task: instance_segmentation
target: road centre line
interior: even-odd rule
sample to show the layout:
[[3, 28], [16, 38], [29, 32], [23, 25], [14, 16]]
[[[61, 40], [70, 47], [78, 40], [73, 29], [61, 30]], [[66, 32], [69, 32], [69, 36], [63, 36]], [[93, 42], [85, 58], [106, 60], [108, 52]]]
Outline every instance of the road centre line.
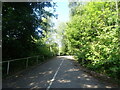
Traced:
[[52, 84], [56, 77], [61, 66], [64, 60], [65, 59], [63, 59], [60, 64], [58, 68], [53, 77], [50, 81], [50, 82], [46, 90], [49, 90]]

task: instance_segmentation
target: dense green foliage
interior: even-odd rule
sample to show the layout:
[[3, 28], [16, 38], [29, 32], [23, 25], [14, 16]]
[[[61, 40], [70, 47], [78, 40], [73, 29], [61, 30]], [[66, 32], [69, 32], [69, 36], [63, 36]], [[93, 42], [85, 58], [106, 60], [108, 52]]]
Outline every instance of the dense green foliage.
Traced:
[[[9, 74], [12, 74], [22, 70], [28, 67], [42, 62], [48, 58], [55, 56], [58, 51], [56, 47], [57, 47], [57, 44], [55, 42], [51, 43], [47, 43], [50, 36], [47, 34], [54, 32], [54, 30], [50, 27], [53, 27], [53, 23], [51, 22], [51, 18], [55, 18], [56, 16], [54, 13], [56, 4], [53, 2], [37, 2], [39, 3], [33, 2], [10, 2], [5, 2], [1, 4], [3, 4], [2, 11], [2, 53], [2, 59], [3, 61], [8, 60], [15, 59], [19, 58], [20, 60], [11, 62], [10, 61]], [[4, 76], [5, 78], [8, 67], [8, 63], [3, 63], [2, 66], [3, 78]], [[48, 10], [44, 8], [48, 8], [52, 10], [53, 11], [48, 11]], [[32, 57], [28, 59], [25, 57]], [[27, 59], [21, 59], [21, 58], [25, 58], [24, 57]]]
[[116, 2], [90, 2], [86, 4], [79, 4], [75, 7], [71, 9], [73, 14], [72, 13], [71, 20], [67, 25], [65, 33], [65, 36], [68, 41], [67, 44], [69, 50], [69, 54], [75, 55], [79, 62], [83, 65], [91, 69], [101, 73], [108, 74], [108, 75], [118, 79], [120, 74], [120, 56], [119, 38], [119, 33], [120, 29], [118, 26], [118, 25], [120, 21], [118, 17], [118, 12], [116, 12], [120, 10], [120, 3], [119, 1], [116, 5]]
[[64, 34], [65, 34], [66, 23], [62, 22], [61, 22], [58, 27], [57, 30], [57, 38], [59, 41], [60, 43], [61, 41], [59, 48], [59, 55], [67, 55], [67, 53], [66, 53], [68, 50], [69, 49], [65, 47], [67, 47], [67, 42], [66, 38]]
[[[50, 33], [50, 28], [52, 25], [52, 24], [49, 19], [51, 18], [49, 17], [55, 17], [54, 13], [55, 7], [55, 3], [51, 2], [41, 2], [37, 3], [33, 2], [34, 3], [26, 2], [19, 3], [17, 2], [10, 2], [12, 3], [5, 2], [4, 4], [3, 2], [2, 15], [3, 13], [2, 22], [2, 30], [3, 48], [2, 46], [3, 52], [2, 50], [3, 60], [15, 59], [18, 58], [26, 57], [30, 56], [41, 55], [46, 57], [47, 56], [52, 56], [53, 52], [51, 52], [49, 48], [51, 46], [48, 44], [46, 44], [47, 40], [48, 37], [46, 36], [49, 31]], [[53, 12], [47, 11], [46, 11], [45, 7], [53, 9]], [[39, 27], [42, 30], [38, 30]]]

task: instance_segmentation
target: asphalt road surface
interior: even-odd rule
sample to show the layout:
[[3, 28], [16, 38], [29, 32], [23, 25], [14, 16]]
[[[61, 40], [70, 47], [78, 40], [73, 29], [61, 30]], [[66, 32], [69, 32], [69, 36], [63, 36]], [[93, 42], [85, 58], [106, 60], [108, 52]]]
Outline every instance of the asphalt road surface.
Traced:
[[32, 89], [37, 88], [46, 88], [46, 90], [49, 90], [51, 88], [111, 88], [111, 86], [110, 86], [106, 83], [101, 82], [95, 78], [86, 73], [79, 68], [81, 67], [75, 66], [74, 60], [69, 60], [73, 58], [72, 56], [58, 56], [54, 58], [43, 64], [39, 65], [36, 66], [36, 67], [29, 69], [28, 69], [17, 75], [13, 77], [3, 80], [2, 86], [3, 84], [3, 88], [34, 88]]

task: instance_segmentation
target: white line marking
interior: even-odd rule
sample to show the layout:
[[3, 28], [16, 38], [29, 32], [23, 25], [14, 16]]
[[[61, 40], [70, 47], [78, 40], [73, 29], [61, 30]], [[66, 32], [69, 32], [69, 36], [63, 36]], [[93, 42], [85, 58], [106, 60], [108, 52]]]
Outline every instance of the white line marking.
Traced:
[[52, 84], [55, 79], [55, 77], [56, 77], [61, 66], [64, 60], [65, 59], [63, 59], [60, 64], [58, 68], [53, 77], [50, 81], [50, 83], [46, 90], [49, 90]]

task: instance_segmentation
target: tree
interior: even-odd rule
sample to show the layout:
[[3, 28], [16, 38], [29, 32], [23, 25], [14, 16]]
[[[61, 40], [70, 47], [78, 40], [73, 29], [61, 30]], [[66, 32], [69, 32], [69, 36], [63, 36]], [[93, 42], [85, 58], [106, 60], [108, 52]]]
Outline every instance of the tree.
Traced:
[[[46, 18], [54, 16], [53, 11], [52, 13], [48, 11], [45, 10], [45, 7], [53, 8], [55, 7], [55, 3], [47, 2], [36, 2], [38, 3], [32, 2], [24, 2], [20, 3], [16, 2], [4, 2], [3, 5], [3, 24], [3, 30], [2, 34], [3, 42], [3, 60], [6, 60], [16, 58], [31, 56], [31, 54], [39, 54], [36, 49], [37, 49], [36, 40], [42, 39], [41, 38], [39, 34], [43, 35], [43, 32], [49, 30], [47, 29], [48, 23], [49, 22], [44, 22], [42, 18]], [[35, 31], [39, 28], [37, 27], [41, 28], [42, 31], [38, 32], [39, 31]], [[43, 41], [42, 43], [44, 43]]]
[[[68, 23], [66, 28], [65, 35], [66, 36], [68, 41], [69, 41], [68, 45], [71, 52], [73, 54], [76, 56], [77, 56], [79, 62], [81, 62], [81, 64], [86, 66], [93, 70], [95, 70], [99, 72], [108, 74], [110, 76], [117, 78], [119, 78], [118, 75], [120, 72], [120, 66], [117, 64], [120, 64], [119, 57], [119, 44], [118, 39], [119, 39], [117, 31], [118, 32], [119, 32], [117, 27], [116, 24], [117, 24], [116, 19], [118, 18], [117, 15], [118, 15], [116, 11], [116, 3], [114, 2], [89, 2], [87, 3], [85, 5], [85, 2], [82, 6], [80, 5], [79, 5], [73, 9], [74, 13], [74, 15], [72, 15], [71, 21]], [[118, 8], [119, 10], [119, 7]]]

